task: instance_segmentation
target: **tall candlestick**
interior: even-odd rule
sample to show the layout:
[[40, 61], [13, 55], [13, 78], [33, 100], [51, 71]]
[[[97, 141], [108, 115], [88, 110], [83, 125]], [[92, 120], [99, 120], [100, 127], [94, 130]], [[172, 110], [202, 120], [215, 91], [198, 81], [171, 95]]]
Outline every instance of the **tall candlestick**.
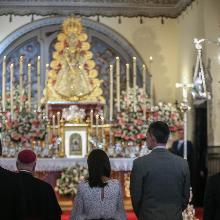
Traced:
[[48, 80], [49, 66], [49, 64], [46, 64], [45, 80], [45, 86], [46, 92], [45, 90], [46, 94], [46, 107], [45, 109], [46, 113], [47, 118], [48, 116], [48, 92], [47, 88]]
[[14, 101], [13, 103], [14, 99], [13, 101], [14, 95], [14, 65], [13, 62], [10, 66], [10, 102], [11, 114], [11, 118], [13, 118], [14, 108]]
[[110, 108], [109, 117], [110, 123], [113, 119], [113, 65], [110, 65]]
[[126, 67], [126, 86], [127, 96], [130, 88], [130, 66], [127, 62]]
[[54, 137], [55, 134], [55, 115], [52, 115], [52, 131]]
[[96, 116], [96, 139], [98, 143], [98, 128], [99, 122], [98, 124], [99, 119], [99, 115], [97, 113]]
[[6, 101], [6, 57], [5, 55], [3, 59], [2, 74], [2, 107], [4, 113], [6, 109], [5, 103]]
[[103, 144], [105, 139], [104, 126], [104, 117], [102, 115], [101, 119], [102, 129], [102, 142]]
[[29, 110], [31, 110], [31, 103], [32, 105], [31, 98], [31, 82], [32, 84], [31, 77], [31, 65], [29, 62], [28, 67], [28, 100]]
[[19, 63], [19, 92], [20, 98], [22, 96], [23, 88], [23, 64], [24, 60], [23, 56], [20, 56]]
[[38, 56], [37, 61], [37, 102], [39, 108], [40, 105], [40, 56]]
[[58, 125], [57, 129], [57, 133], [60, 137], [60, 119], [61, 113], [59, 112], [57, 112], [57, 125]]
[[143, 84], [144, 95], [145, 93], [146, 95], [146, 67], [143, 63], [142, 70]]
[[49, 68], [49, 64], [46, 64], [45, 78], [45, 88], [47, 88], [48, 78]]
[[93, 109], [91, 109], [90, 114], [90, 119], [91, 131], [91, 135], [92, 137], [93, 129]]
[[117, 91], [116, 89], [117, 95], [117, 111], [120, 112], [120, 58], [118, 57], [116, 57], [116, 81]]
[[136, 61], [136, 57], [133, 57], [133, 88], [136, 88], [137, 78], [136, 80], [137, 76], [137, 72]]
[[136, 61], [136, 57], [133, 57], [133, 87], [134, 91], [133, 104], [133, 108], [135, 113], [137, 111], [137, 107], [136, 102], [137, 101], [136, 98], [136, 90], [137, 76]]

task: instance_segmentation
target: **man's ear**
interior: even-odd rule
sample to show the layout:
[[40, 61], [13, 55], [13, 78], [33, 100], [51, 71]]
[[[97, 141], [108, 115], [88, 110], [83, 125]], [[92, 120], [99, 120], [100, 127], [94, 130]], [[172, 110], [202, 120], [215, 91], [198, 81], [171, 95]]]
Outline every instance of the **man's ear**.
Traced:
[[17, 170], [19, 170], [19, 164], [17, 160], [16, 163]]
[[36, 164], [36, 160], [35, 163], [34, 163], [32, 171], [35, 171]]
[[151, 140], [154, 145], [158, 144], [157, 143], [157, 142], [156, 138], [152, 135], [151, 136]]

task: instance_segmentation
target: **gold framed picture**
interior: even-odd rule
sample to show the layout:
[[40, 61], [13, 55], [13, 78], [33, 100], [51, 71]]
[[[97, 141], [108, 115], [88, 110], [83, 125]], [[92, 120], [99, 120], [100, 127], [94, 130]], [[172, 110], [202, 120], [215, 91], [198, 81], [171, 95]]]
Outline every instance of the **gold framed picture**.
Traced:
[[88, 125], [86, 124], [65, 124], [64, 129], [64, 133], [63, 137], [66, 157], [73, 158], [80, 158], [85, 157], [87, 153], [88, 137]]

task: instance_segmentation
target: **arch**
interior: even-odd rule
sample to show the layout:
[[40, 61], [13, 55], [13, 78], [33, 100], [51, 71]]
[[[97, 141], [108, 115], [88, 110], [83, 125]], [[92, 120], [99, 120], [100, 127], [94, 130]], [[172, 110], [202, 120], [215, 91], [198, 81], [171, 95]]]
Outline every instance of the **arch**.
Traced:
[[[41, 50], [40, 54], [42, 58], [43, 66], [49, 61], [49, 46], [52, 41], [56, 37], [56, 33], [60, 30], [60, 26], [65, 18], [66, 17], [47, 17], [27, 24], [19, 28], [12, 33], [7, 36], [0, 44], [0, 59], [2, 60], [3, 56], [12, 53], [14, 49], [32, 37], [32, 39], [37, 32], [38, 34], [38, 39], [41, 46]], [[120, 56], [122, 59], [122, 66], [123, 64], [121, 71], [124, 73], [120, 75], [123, 77], [126, 75], [124, 74], [125, 70], [124, 67], [125, 63], [131, 63], [132, 58], [133, 56], [137, 57], [137, 80], [139, 85], [141, 85], [142, 79], [142, 64], [144, 63], [141, 57], [138, 53], [129, 43], [125, 38], [115, 31], [107, 26], [87, 18], [82, 18], [83, 25], [86, 30], [91, 41], [97, 42], [101, 45], [102, 43], [108, 45], [114, 52], [115, 56]], [[45, 48], [45, 42], [41, 42], [42, 37], [40, 31], [46, 30], [50, 33], [48, 45]], [[151, 74], [147, 73], [147, 93], [150, 94], [150, 75]], [[42, 87], [44, 84], [44, 78], [42, 78], [41, 83]], [[111, 59], [111, 61], [107, 64], [111, 64], [115, 61]], [[106, 70], [105, 68], [105, 75], [101, 77], [107, 77]], [[42, 68], [42, 72], [46, 71]], [[47, 58], [45, 55], [47, 52]]]

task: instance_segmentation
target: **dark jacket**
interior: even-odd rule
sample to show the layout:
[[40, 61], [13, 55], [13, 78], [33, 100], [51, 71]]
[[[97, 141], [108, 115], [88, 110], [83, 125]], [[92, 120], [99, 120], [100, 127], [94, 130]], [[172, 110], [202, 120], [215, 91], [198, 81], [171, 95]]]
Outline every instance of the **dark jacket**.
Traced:
[[153, 150], [150, 154], [136, 159], [133, 164], [131, 175], [131, 183], [130, 188], [133, 208], [139, 220], [178, 220], [182, 219], [182, 212], [186, 207], [189, 201], [190, 187], [189, 169], [188, 166], [187, 161], [171, 153], [165, 149], [159, 148]]
[[23, 210], [24, 220], [60, 220], [62, 212], [58, 203], [53, 189], [51, 185], [43, 181], [32, 176], [32, 174], [28, 172], [22, 171], [17, 174], [19, 178], [21, 185], [22, 204]]
[[21, 215], [20, 202], [20, 191], [18, 179], [15, 173], [9, 171], [4, 169], [5, 168], [0, 167], [0, 219], [9, 220], [18, 220], [22, 219]]
[[[175, 141], [174, 141], [171, 148], [171, 152], [179, 156], [183, 157], [184, 149], [184, 144], [183, 142], [178, 150], [178, 140], [177, 140]], [[189, 162], [189, 164], [190, 166], [193, 158], [193, 147], [191, 141], [187, 141], [187, 159]]]
[[220, 218], [220, 173], [210, 177], [208, 180], [206, 187], [204, 201], [204, 220], [219, 220]]

